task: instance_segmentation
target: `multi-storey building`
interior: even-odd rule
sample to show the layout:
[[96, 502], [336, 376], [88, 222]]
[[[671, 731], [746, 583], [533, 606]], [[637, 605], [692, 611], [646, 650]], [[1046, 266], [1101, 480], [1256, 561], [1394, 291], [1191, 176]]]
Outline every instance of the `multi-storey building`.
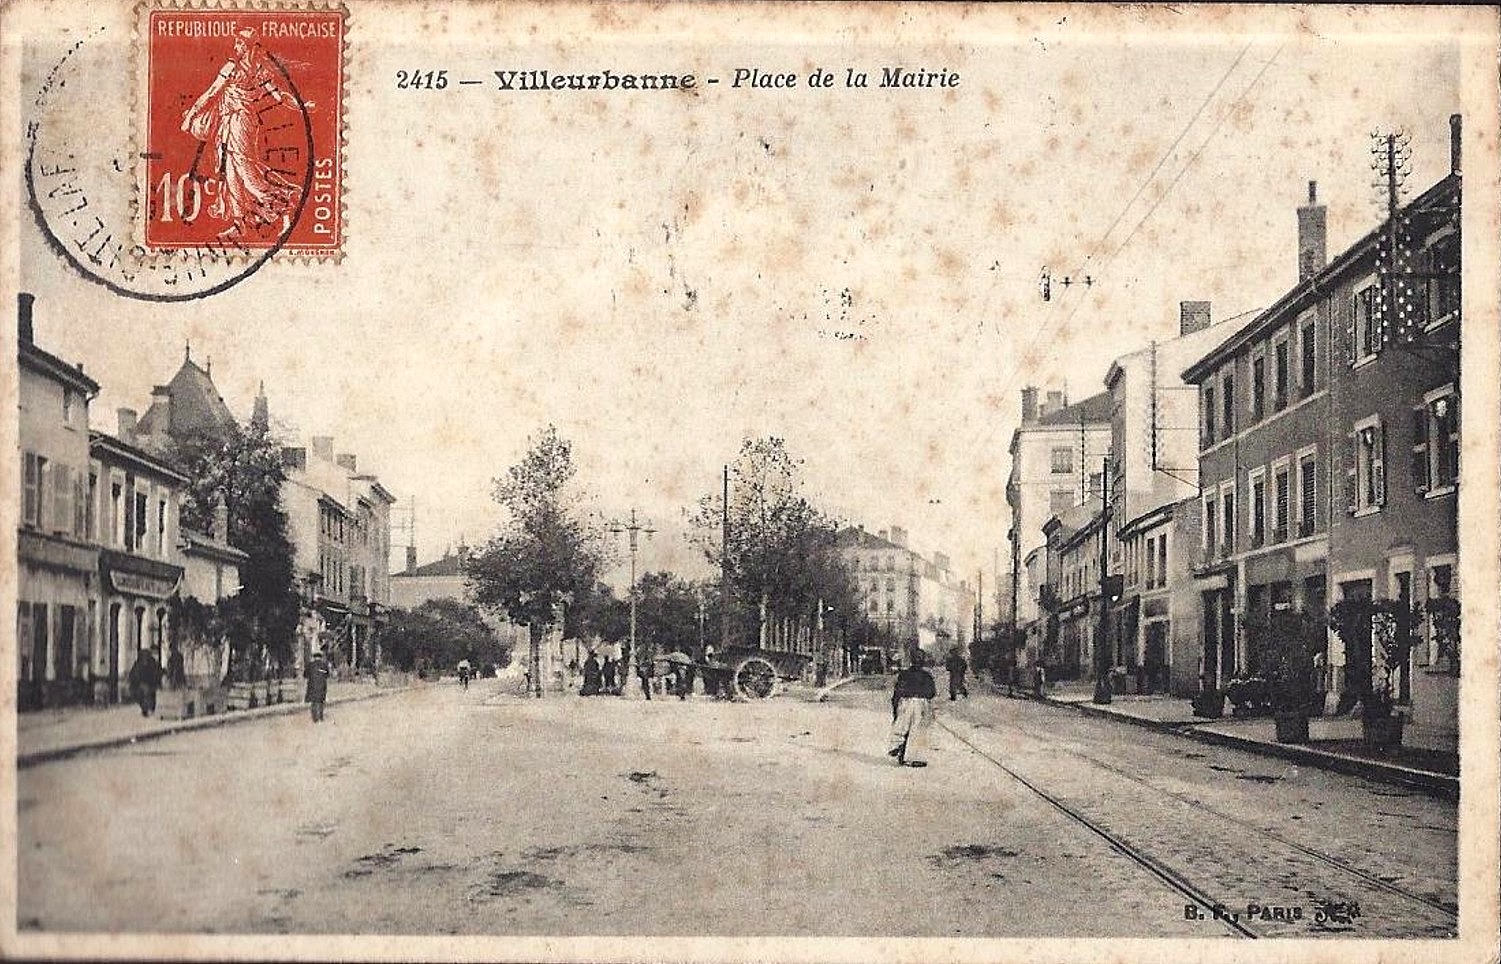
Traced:
[[[1202, 605], [1205, 677], [1212, 684], [1261, 668], [1255, 631], [1272, 609], [1292, 608], [1323, 616], [1332, 592], [1336, 600], [1387, 599], [1419, 605], [1458, 593], [1455, 495], [1458, 484], [1459, 178], [1457, 117], [1451, 173], [1326, 265], [1323, 216], [1311, 184], [1309, 205], [1299, 210], [1299, 283], [1248, 327], [1189, 367], [1183, 377], [1200, 387], [1201, 552], [1195, 572]], [[1391, 680], [1399, 704], [1406, 704], [1417, 741], [1452, 749], [1456, 728], [1455, 681], [1443, 640], [1428, 621], [1411, 645], [1410, 655]], [[1373, 687], [1373, 649], [1383, 644], [1367, 635], [1351, 641], [1330, 635], [1323, 676], [1331, 707], [1347, 707]]]
[[839, 532], [837, 544], [854, 580], [862, 608], [870, 622], [886, 630], [899, 646], [920, 649], [941, 659], [955, 645], [967, 653], [972, 635], [975, 599], [968, 582], [957, 577], [944, 553], [935, 553], [930, 560], [909, 547], [906, 530], [896, 527], [873, 534], [860, 527], [850, 527]]
[[98, 432], [90, 433], [91, 476], [98, 479], [95, 511], [100, 549], [102, 636], [92, 667], [95, 678], [107, 682], [110, 699], [128, 700], [127, 675], [139, 649], [148, 649], [165, 666], [172, 629], [172, 598], [178, 593], [185, 568], [180, 525], [181, 498], [188, 480], [178, 469], [135, 444], [135, 413], [125, 408], [118, 412], [118, 437]]
[[1115, 613], [1122, 638], [1137, 641], [1134, 653], [1129, 645], [1121, 648], [1127, 670], [1136, 670], [1136, 685], [1144, 692], [1169, 691], [1178, 695], [1190, 696], [1197, 691], [1201, 645], [1199, 611], [1188, 560], [1195, 557], [1199, 539], [1199, 500], [1194, 496], [1159, 506], [1130, 520], [1117, 532], [1115, 544], [1121, 546], [1122, 605]]
[[1194, 568], [1201, 607], [1205, 685], [1222, 686], [1235, 675], [1259, 672], [1264, 660], [1245, 629], [1265, 624], [1271, 610], [1293, 608], [1321, 617], [1326, 610], [1331, 451], [1335, 441], [1330, 430], [1330, 333], [1352, 292], [1348, 255], [1326, 267], [1325, 208], [1317, 203], [1315, 186], [1310, 183], [1308, 204], [1298, 211], [1298, 284], [1248, 325], [1188, 367], [1182, 377], [1199, 388], [1200, 543]]
[[1048, 669], [1050, 678], [1062, 679], [1093, 678], [1096, 643], [1099, 639], [1102, 600], [1100, 539], [1102, 534], [1101, 500], [1094, 498], [1052, 516], [1044, 525], [1047, 576], [1040, 592], [1041, 620], [1040, 647], [1036, 655]]
[[100, 388], [80, 367], [65, 362], [34, 344], [33, 295], [22, 293], [18, 302], [18, 427], [22, 488], [18, 530], [17, 639], [18, 705], [22, 710], [91, 698], [91, 652], [98, 625], [99, 553], [90, 533], [97, 520], [88, 513], [100, 480], [89, 463], [88, 405]]
[[1022, 390], [1021, 423], [1013, 433], [1009, 448], [1011, 466], [1005, 493], [1011, 514], [1010, 540], [1012, 567], [1018, 584], [1015, 591], [1017, 628], [1028, 636], [1027, 650], [1017, 655], [1024, 666], [1034, 650], [1035, 624], [1041, 614], [1037, 566], [1026, 561], [1047, 543], [1042, 528], [1049, 519], [1083, 502], [1102, 488], [1104, 458], [1109, 452], [1111, 429], [1110, 394], [1101, 393], [1070, 405], [1064, 392], [1048, 391], [1040, 402], [1037, 389], [1029, 386]]
[[[1196, 388], [1181, 381], [1181, 369], [1255, 319], [1213, 323], [1210, 301], [1185, 301], [1180, 304], [1177, 336], [1115, 359], [1104, 379], [1111, 403], [1111, 451], [1109, 567], [1112, 573], [1126, 575], [1124, 591], [1113, 605], [1110, 633], [1115, 647], [1110, 664], [1123, 666], [1145, 686], [1167, 688], [1170, 657], [1176, 655], [1182, 664], [1188, 646], [1172, 646], [1180, 631], [1191, 628], [1197, 634], [1197, 616], [1186, 627], [1174, 624], [1167, 600], [1161, 596], [1169, 581], [1187, 575], [1189, 557], [1175, 545], [1172, 505], [1198, 494], [1198, 434], [1194, 427], [1198, 405]], [[1153, 594], [1150, 605], [1143, 593]], [[1196, 683], [1196, 671], [1188, 679]]]

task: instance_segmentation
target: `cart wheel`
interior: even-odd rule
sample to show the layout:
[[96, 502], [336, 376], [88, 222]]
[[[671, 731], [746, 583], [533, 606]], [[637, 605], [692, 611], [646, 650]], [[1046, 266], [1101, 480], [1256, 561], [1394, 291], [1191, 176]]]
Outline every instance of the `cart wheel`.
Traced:
[[778, 683], [778, 676], [774, 666], [765, 659], [752, 656], [745, 659], [736, 667], [733, 678], [735, 692], [741, 697], [747, 699], [765, 699], [771, 697], [776, 691]]

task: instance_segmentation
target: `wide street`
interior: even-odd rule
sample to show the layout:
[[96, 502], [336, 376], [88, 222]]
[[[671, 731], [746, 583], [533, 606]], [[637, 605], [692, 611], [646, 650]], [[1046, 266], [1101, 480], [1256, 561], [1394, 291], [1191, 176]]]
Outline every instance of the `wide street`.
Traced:
[[[567, 697], [525, 702], [485, 680], [466, 691], [447, 683], [330, 709], [327, 722], [316, 727], [302, 714], [204, 730], [19, 771], [19, 925], [24, 929], [90, 931], [617, 935], [1176, 936], [1235, 937], [1239, 926], [1258, 936], [1442, 936], [1455, 930], [1455, 805], [1403, 790], [976, 690], [971, 701], [940, 702], [929, 768], [899, 768], [884, 754], [889, 709], [876, 683], [851, 685], [818, 704], [795, 692], [757, 703]], [[1315, 913], [1325, 902], [1358, 903], [1358, 917], [1317, 923]], [[1276, 914], [1247, 916], [1248, 904], [1286, 909]], [[1237, 921], [1215, 920], [1215, 903]]]

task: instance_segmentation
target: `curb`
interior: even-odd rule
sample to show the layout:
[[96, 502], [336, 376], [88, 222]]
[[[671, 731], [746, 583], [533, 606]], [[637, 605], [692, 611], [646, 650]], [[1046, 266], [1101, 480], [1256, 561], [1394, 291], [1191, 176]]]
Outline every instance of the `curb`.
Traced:
[[[220, 727], [306, 711], [307, 704], [304, 700], [243, 711], [232, 711], [180, 721], [162, 728], [126, 736], [118, 736], [18, 755], [16, 765], [18, 770], [87, 753], [103, 751], [193, 731]], [[375, 692], [344, 697], [329, 701], [329, 706], [359, 702], [410, 691], [417, 687], [409, 685], [385, 689], [377, 688]]]
[[1457, 801], [1460, 793], [1459, 777], [1394, 764], [1320, 751], [1300, 745], [1270, 743], [1202, 729], [1196, 723], [1164, 723], [1103, 709], [1092, 704], [1061, 700], [1045, 696], [1039, 701], [1054, 706], [1072, 708], [1083, 715], [1132, 724], [1165, 733], [1177, 735], [1200, 742], [1278, 758], [1321, 769], [1419, 790], [1434, 796]]

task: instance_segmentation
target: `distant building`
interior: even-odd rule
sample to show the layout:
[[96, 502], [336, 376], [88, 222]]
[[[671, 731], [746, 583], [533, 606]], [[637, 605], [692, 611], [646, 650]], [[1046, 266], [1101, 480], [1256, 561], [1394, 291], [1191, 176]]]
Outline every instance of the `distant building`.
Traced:
[[[412, 610], [427, 602], [438, 599], [449, 599], [473, 605], [462, 568], [469, 555], [469, 547], [461, 544], [454, 550], [445, 550], [442, 557], [418, 566], [416, 548], [412, 546], [407, 547], [405, 569], [390, 574], [390, 605], [394, 608]], [[525, 661], [528, 653], [529, 639], [526, 629], [481, 609], [481, 616], [501, 640], [509, 644], [515, 660]], [[556, 674], [552, 671], [565, 665], [561, 625], [556, 625], [544, 643], [544, 679], [553, 680]]]
[[955, 645], [967, 654], [973, 630], [975, 599], [971, 586], [952, 571], [947, 555], [935, 552], [930, 560], [909, 547], [906, 530], [896, 527], [873, 534], [860, 527], [849, 527], [838, 533], [837, 544], [855, 582], [860, 605], [869, 621], [887, 631], [900, 646], [919, 648], [941, 659]]
[[1093, 678], [1094, 653], [1100, 630], [1101, 612], [1100, 546], [1101, 526], [1100, 501], [1095, 499], [1055, 514], [1043, 527], [1045, 538], [1046, 576], [1039, 593], [1043, 627], [1038, 649], [1029, 655], [1032, 661], [1039, 660], [1048, 668], [1050, 679]]
[[91, 472], [87, 407], [100, 386], [81, 371], [34, 344], [33, 296], [24, 292], [18, 298], [18, 437], [22, 487], [18, 529], [17, 640], [18, 708], [25, 710], [90, 698], [97, 667], [93, 654], [99, 618], [99, 553], [91, 533], [98, 519], [88, 513], [99, 484], [98, 472]]
[[1019, 573], [1016, 600], [1018, 626], [1024, 630], [1041, 615], [1038, 596], [1041, 586], [1033, 567], [1027, 564], [1028, 556], [1045, 545], [1044, 524], [1051, 518], [1080, 504], [1101, 491], [1104, 458], [1109, 452], [1111, 432], [1110, 394], [1101, 393], [1070, 405], [1064, 392], [1050, 391], [1039, 401], [1037, 388], [1029, 386], [1022, 390], [1021, 423], [1013, 433], [1009, 450], [1011, 465], [1006, 492], [1012, 523], [1009, 534], [1013, 565]]

